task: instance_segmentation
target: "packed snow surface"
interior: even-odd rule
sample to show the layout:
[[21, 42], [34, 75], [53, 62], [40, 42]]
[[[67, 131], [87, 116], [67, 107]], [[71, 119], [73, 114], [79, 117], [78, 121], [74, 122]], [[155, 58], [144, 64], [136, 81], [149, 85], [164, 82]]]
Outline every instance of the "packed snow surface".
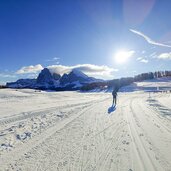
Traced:
[[5, 171], [9, 170], [36, 171], [34, 170], [43, 171], [118, 171], [171, 171], [171, 94], [164, 92], [147, 92], [139, 91], [127, 93], [118, 93], [118, 103], [115, 109], [112, 105], [112, 98], [111, 93], [90, 93], [68, 92], [47, 92], [23, 89], [18, 90], [12, 89], [2, 89], [0, 92], [0, 170]]

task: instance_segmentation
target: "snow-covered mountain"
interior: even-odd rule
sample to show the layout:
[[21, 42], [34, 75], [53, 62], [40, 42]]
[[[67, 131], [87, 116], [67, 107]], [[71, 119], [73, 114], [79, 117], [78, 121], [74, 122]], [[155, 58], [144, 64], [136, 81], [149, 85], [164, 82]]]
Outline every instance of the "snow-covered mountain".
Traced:
[[69, 74], [65, 74], [61, 77], [60, 82], [61, 85], [65, 85], [69, 83], [79, 82], [80, 84], [84, 84], [92, 82], [97, 81], [97, 79], [90, 77], [89, 77], [82, 72], [76, 69], [72, 70]]
[[44, 68], [40, 73], [37, 78], [36, 83], [36, 87], [34, 88], [43, 89], [53, 89], [58, 86], [59, 86], [59, 80], [61, 77], [59, 74], [55, 73], [51, 73], [48, 68]]
[[53, 80], [54, 80], [52, 75], [49, 70], [50, 69], [44, 68], [40, 73], [37, 78], [37, 84], [51, 84], [49, 85], [53, 84]]
[[64, 90], [76, 90], [81, 88], [81, 87], [86, 85], [90, 83], [96, 82], [103, 81], [92, 77], [88, 77], [87, 75], [80, 71], [76, 69], [74, 69], [68, 74], [65, 73], [61, 78], [61, 75], [56, 73], [51, 73], [49, 69], [48, 68], [44, 68], [40, 73], [37, 78], [38, 79], [22, 79], [15, 81], [17, 82], [6, 83], [7, 87], [14, 88], [30, 88], [45, 89]]

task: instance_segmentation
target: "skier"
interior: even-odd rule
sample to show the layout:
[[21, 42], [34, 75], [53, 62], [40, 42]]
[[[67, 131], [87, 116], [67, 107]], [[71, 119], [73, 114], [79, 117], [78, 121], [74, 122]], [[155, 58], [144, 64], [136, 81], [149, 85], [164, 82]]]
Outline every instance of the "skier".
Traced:
[[112, 92], [113, 100], [113, 105], [114, 107], [114, 103], [116, 107], [117, 97], [117, 91], [115, 87]]

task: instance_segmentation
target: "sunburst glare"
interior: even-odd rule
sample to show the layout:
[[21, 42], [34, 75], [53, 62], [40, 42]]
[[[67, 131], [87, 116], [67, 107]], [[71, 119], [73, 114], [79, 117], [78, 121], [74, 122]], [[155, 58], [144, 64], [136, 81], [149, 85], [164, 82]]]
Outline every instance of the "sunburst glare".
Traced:
[[115, 62], [121, 64], [122, 63], [126, 63], [129, 59], [134, 53], [134, 51], [129, 51], [121, 50], [117, 52], [114, 56]]

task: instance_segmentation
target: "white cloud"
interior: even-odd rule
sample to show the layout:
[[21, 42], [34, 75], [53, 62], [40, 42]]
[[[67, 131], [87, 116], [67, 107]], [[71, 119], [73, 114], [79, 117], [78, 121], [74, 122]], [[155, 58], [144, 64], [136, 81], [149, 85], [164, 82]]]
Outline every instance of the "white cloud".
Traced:
[[146, 59], [143, 59], [139, 61], [143, 63], [147, 63], [150, 62]]
[[[114, 69], [104, 65], [98, 66], [100, 65], [84, 64], [81, 64], [72, 66], [58, 65], [53, 65], [46, 67], [53, 73], [60, 73], [58, 74], [63, 75], [65, 73], [69, 73], [71, 70], [76, 69], [77, 69], [83, 72], [89, 76], [95, 77], [97, 78], [110, 79], [114, 77], [113, 74], [113, 72], [117, 72], [118, 70], [119, 69]], [[40, 72], [43, 69], [42, 65], [39, 64], [34, 66], [33, 65], [29, 66], [25, 66], [20, 69], [15, 73], [17, 74], [27, 74], [29, 78], [30, 77], [35, 77], [39, 71]]]
[[141, 57], [140, 57], [136, 59], [138, 61], [144, 63], [148, 63], [149, 61], [148, 60]]
[[60, 58], [58, 57], [53, 57], [52, 59], [48, 59], [45, 61], [50, 62], [55, 62], [55, 64], [59, 64], [59, 62]]
[[17, 74], [25, 74], [32, 73], [36, 73], [42, 70], [43, 69], [42, 65], [39, 64], [34, 66], [33, 65], [27, 66], [25, 66], [20, 69], [15, 73]]
[[149, 37], [141, 32], [131, 29], [129, 29], [130, 31], [142, 37], [150, 44], [152, 44], [158, 46], [167, 47], [171, 47], [171, 45], [169, 45], [157, 42], [153, 40]]
[[158, 56], [158, 59], [171, 59], [171, 52], [167, 53], [163, 53]]
[[61, 58], [55, 57], [54, 56], [53, 60], [59, 60]]
[[138, 57], [136, 60], [138, 61], [142, 59], [142, 57]]
[[119, 69], [114, 69], [104, 65], [100, 66], [99, 65], [85, 64], [78, 64], [80, 65], [70, 66], [58, 65], [54, 65], [48, 66], [48, 67], [52, 73], [57, 73], [61, 74], [61, 75], [65, 73], [69, 73], [72, 69], [77, 69], [83, 72], [89, 76], [95, 77], [97, 78], [101, 78], [105, 79], [103, 78], [109, 79], [114, 77], [113, 74], [113, 72], [117, 72], [118, 70]]

